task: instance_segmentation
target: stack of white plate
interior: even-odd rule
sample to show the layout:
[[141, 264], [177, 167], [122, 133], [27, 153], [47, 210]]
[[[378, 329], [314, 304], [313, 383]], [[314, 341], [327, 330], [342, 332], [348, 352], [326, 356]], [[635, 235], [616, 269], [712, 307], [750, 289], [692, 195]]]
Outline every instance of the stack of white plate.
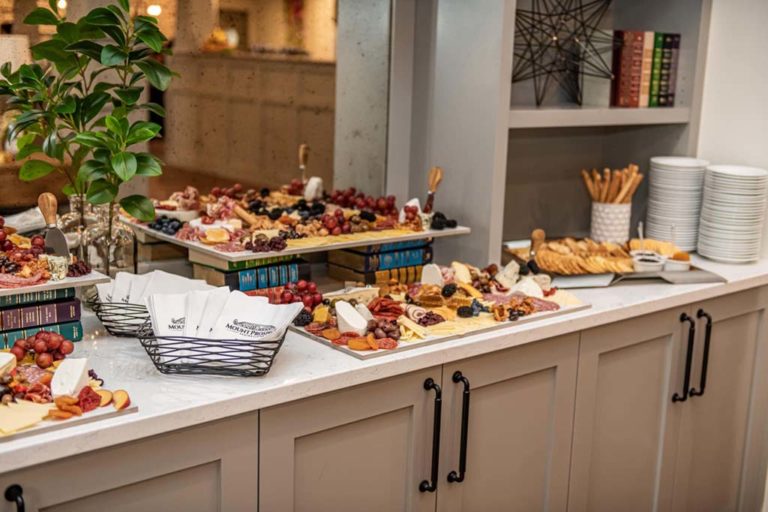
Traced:
[[701, 213], [698, 246], [699, 254], [713, 260], [731, 263], [744, 263], [756, 261], [759, 257], [768, 193], [768, 171], [759, 168], [729, 165], [716, 165], [707, 167]]
[[690, 251], [696, 249], [705, 170], [709, 163], [704, 160], [686, 157], [652, 157], [650, 166], [648, 210], [646, 221], [646, 235], [650, 238], [674, 242], [681, 250]]

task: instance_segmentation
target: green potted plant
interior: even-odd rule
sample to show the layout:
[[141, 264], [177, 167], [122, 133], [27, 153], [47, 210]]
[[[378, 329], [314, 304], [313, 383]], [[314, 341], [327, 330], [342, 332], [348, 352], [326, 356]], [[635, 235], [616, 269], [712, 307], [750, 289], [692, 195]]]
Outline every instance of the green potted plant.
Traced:
[[7, 96], [7, 105], [18, 112], [7, 135], [16, 141], [19, 159], [27, 158], [18, 173], [22, 181], [38, 180], [54, 172], [64, 173], [68, 181], [64, 191], [68, 195], [87, 199], [90, 204], [109, 204], [110, 228], [115, 203], [140, 220], [152, 221], [155, 214], [152, 202], [142, 195], [132, 195], [118, 199], [120, 187], [138, 176], [156, 177], [162, 173], [161, 162], [151, 154], [132, 150], [133, 145], [150, 141], [157, 136], [161, 128], [158, 124], [137, 119], [136, 111], [147, 110], [164, 117], [162, 106], [141, 100], [146, 82], [161, 90], [166, 90], [174, 73], [154, 58], [156, 53], [169, 53], [164, 46], [166, 38], [159, 29], [156, 17], [131, 15], [129, 0], [118, 0], [116, 4], [96, 8], [75, 22], [59, 16], [55, 0], [49, 0], [49, 8], [36, 8], [23, 20], [27, 25], [51, 25], [56, 30], [50, 39], [32, 46], [31, 51], [36, 62], [13, 70], [8, 63], [0, 67], [0, 96]]

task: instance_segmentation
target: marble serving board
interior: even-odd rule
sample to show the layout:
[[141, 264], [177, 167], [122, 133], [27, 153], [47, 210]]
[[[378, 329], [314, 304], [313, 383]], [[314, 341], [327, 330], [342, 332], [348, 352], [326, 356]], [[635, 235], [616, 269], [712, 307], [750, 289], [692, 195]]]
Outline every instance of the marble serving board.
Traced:
[[66, 420], [45, 420], [32, 427], [14, 433], [9, 435], [0, 435], [0, 443], [17, 440], [22, 438], [49, 432], [58, 431], [70, 427], [95, 422], [114, 417], [138, 412], [138, 405], [133, 405], [121, 410], [116, 410], [112, 405], [98, 408], [79, 417], [75, 416]]
[[291, 326], [290, 329], [306, 337], [361, 360], [367, 360], [426, 346], [449, 341], [464, 337], [490, 332], [512, 326], [542, 321], [551, 318], [592, 308], [590, 304], [585, 303], [579, 305], [562, 308], [555, 311], [542, 312], [522, 317], [513, 322], [502, 322], [489, 326], [462, 333], [443, 336], [431, 336], [424, 339], [417, 339], [399, 342], [398, 347], [392, 350], [358, 351], [352, 350], [343, 345], [336, 345], [323, 337], [314, 335], [299, 327]]
[[[469, 234], [471, 231], [469, 227], [459, 226], [442, 230], [430, 230], [377, 238], [362, 238], [358, 240], [346, 240], [338, 242], [313, 246], [306, 246], [294, 248], [289, 247], [282, 251], [255, 253], [251, 251], [243, 251], [228, 253], [217, 250], [210, 246], [198, 241], [179, 240], [174, 236], [168, 235], [121, 216], [121, 220], [127, 224], [136, 231], [148, 236], [171, 243], [229, 262], [251, 261], [279, 256], [287, 256], [330, 251], [332, 250], [382, 244]], [[341, 235], [345, 238], [350, 235]]]
[[567, 276], [553, 276], [552, 286], [563, 289], [594, 288], [607, 287], [623, 283], [628, 283], [640, 280], [655, 280], [665, 282], [669, 284], [694, 284], [727, 282], [724, 278], [716, 273], [693, 267], [689, 270], [681, 271], [638, 272], [618, 274], [610, 273]]
[[85, 276], [74, 278], [67, 278], [57, 281], [49, 281], [45, 283], [29, 286], [17, 288], [0, 288], [0, 297], [53, 290], [69, 288], [81, 288], [97, 284], [110, 282], [110, 278], [105, 275], [95, 271]]

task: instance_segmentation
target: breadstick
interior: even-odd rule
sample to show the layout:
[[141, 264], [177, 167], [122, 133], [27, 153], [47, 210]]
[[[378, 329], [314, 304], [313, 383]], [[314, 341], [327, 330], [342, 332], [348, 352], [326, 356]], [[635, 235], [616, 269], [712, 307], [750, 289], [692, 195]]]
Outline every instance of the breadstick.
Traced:
[[615, 202], [617, 196], [621, 188], [622, 184], [622, 173], [618, 170], [614, 170], [613, 173], [610, 190], [609, 189], [608, 197], [606, 202], [611, 203]]
[[589, 195], [592, 200], [596, 199], [594, 187], [590, 176], [588, 172], [584, 169], [582, 169], [581, 174]]
[[610, 190], [611, 184], [611, 174], [610, 169], [606, 168], [603, 172], [603, 189], [601, 193], [600, 200], [602, 203], [606, 203], [608, 199], [608, 195]]
[[593, 169], [593, 179], [595, 184], [595, 188], [596, 196], [595, 201], [599, 202], [602, 195], [602, 186], [603, 188], [602, 178], [598, 172]]
[[623, 202], [626, 203], [630, 203], [635, 192], [644, 178], [644, 175], [637, 173], [632, 183], [632, 186], [629, 191]]
[[624, 202], [626, 197], [630, 190], [634, 181], [634, 177], [630, 177], [630, 179], [625, 182], [615, 201], [616, 205]]

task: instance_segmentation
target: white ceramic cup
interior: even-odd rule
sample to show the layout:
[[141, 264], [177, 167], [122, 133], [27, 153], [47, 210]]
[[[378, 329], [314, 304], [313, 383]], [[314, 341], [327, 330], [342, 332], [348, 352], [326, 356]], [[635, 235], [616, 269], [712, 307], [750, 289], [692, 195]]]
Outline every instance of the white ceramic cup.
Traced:
[[598, 242], [612, 242], [622, 244], [627, 242], [629, 238], [631, 213], [631, 203], [627, 204], [617, 204], [593, 202], [591, 214], [591, 238]]

